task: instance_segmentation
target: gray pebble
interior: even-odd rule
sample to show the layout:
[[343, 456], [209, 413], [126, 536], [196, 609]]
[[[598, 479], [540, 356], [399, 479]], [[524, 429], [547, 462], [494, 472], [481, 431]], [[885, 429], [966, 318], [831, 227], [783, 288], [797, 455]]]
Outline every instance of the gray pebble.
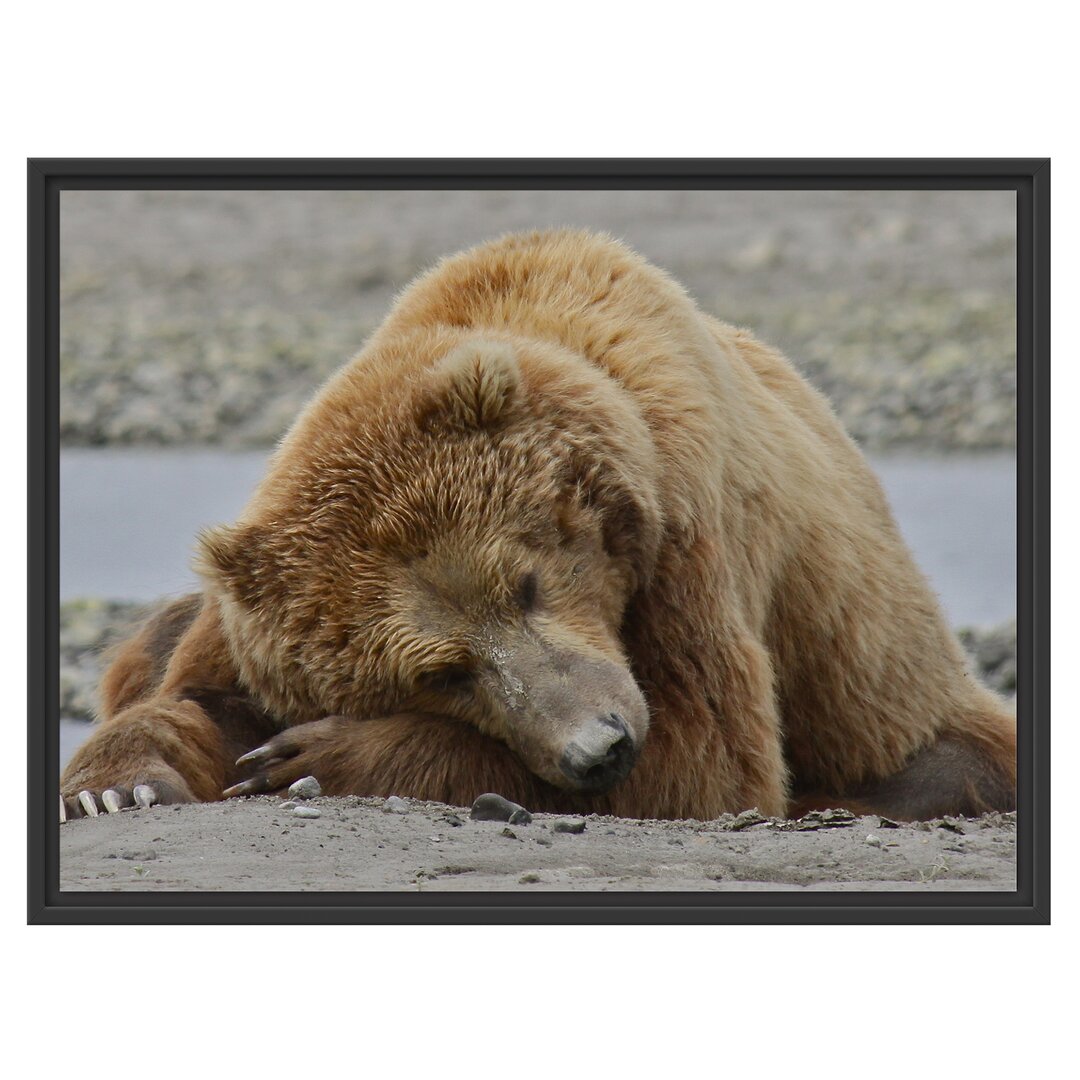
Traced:
[[321, 811], [313, 807], [300, 806], [296, 806], [291, 812], [294, 817], [314, 819], [321, 817]]
[[571, 819], [560, 819], [554, 822], [552, 826], [552, 831], [558, 833], [580, 834], [584, 832], [586, 827], [585, 819], [577, 818]]
[[[837, 828], [853, 826], [857, 820], [856, 816], [849, 811], [842, 809], [831, 809], [823, 811], [811, 811], [795, 823], [795, 830], [802, 831]], [[739, 814], [727, 827], [730, 830], [737, 830], [759, 824], [769, 824], [768, 820], [761, 816], [756, 809]]]
[[280, 804], [279, 809], [284, 810], [291, 810], [296, 808], [297, 804], [295, 801], [289, 800]]
[[[527, 824], [531, 819], [531, 815], [520, 806], [495, 793], [486, 793], [481, 795], [474, 801], [470, 813], [470, 818], [474, 820], [512, 822], [519, 824]], [[528, 820], [514, 820], [515, 814], [525, 814]]]
[[516, 840], [520, 840], [519, 839], [516, 833], [508, 827], [505, 827], [500, 834], [504, 837]]
[[383, 813], [390, 813], [405, 814], [409, 813], [409, 807], [405, 800], [396, 796], [391, 796], [385, 800], [382, 809]]
[[321, 786], [315, 777], [307, 776], [293, 783], [288, 789], [288, 794], [291, 799], [304, 800], [317, 797], [322, 794]]
[[767, 819], [755, 808], [740, 812], [728, 826], [729, 831], [738, 831], [758, 825], [767, 823]]

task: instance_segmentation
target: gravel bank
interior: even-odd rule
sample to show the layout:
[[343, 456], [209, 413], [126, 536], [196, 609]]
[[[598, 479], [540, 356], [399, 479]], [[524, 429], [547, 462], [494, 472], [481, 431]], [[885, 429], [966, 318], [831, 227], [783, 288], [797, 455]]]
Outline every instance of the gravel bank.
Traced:
[[71, 821], [60, 827], [60, 889], [90, 891], [547, 891], [688, 890], [939, 891], [1015, 889], [1015, 814], [1005, 814], [904, 825], [838, 814], [826, 824], [820, 815], [794, 822], [726, 816], [712, 822], [632, 820], [590, 815], [580, 833], [557, 831], [552, 815], [537, 815], [527, 826], [469, 820], [467, 809], [403, 799], [404, 812], [383, 813], [383, 800], [321, 797], [303, 805], [320, 811], [318, 817], [299, 817], [278, 799], [262, 797], [209, 804], [163, 807]]
[[109, 647], [121, 641], [149, 609], [141, 605], [95, 599], [82, 599], [61, 604], [60, 613], [59, 681], [60, 715], [70, 719], [90, 720], [94, 718], [98, 703], [97, 685], [107, 660], [106, 654]]
[[851, 433], [870, 449], [911, 445], [945, 450], [1013, 447], [1015, 440], [1015, 204], [1006, 192], [500, 192], [64, 192], [62, 198], [61, 437], [66, 445], [135, 444], [270, 445], [322, 380], [359, 348], [400, 288], [438, 257], [508, 230], [570, 224], [606, 230], [624, 238], [683, 282], [708, 311], [748, 327], [784, 350], [831, 399]]
[[[94, 599], [85, 599], [62, 604], [60, 612], [60, 691], [61, 715], [73, 719], [92, 719], [96, 706], [96, 686], [102, 669], [103, 655], [109, 646], [122, 639], [148, 609], [142, 606]], [[965, 628], [957, 632], [971, 657], [974, 669], [988, 686], [1007, 696], [1014, 696], [1016, 687], [1016, 626], [1014, 620], [997, 627], [983, 629]]]

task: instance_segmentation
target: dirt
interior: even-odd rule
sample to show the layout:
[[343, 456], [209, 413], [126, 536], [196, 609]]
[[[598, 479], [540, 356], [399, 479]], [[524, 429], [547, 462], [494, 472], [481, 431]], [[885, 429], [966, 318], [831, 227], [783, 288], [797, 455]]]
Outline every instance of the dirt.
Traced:
[[300, 805], [320, 811], [317, 818], [299, 818], [276, 798], [260, 797], [209, 804], [165, 806], [67, 822], [60, 827], [60, 887], [72, 891], [695, 891], [1013, 891], [1015, 887], [1015, 814], [908, 824], [828, 812], [795, 822], [763, 819], [752, 813], [707, 822], [634, 820], [589, 816], [581, 833], [556, 831], [554, 815], [536, 815], [527, 826], [470, 820], [468, 809], [404, 799], [405, 812], [386, 812], [382, 799], [320, 797]]

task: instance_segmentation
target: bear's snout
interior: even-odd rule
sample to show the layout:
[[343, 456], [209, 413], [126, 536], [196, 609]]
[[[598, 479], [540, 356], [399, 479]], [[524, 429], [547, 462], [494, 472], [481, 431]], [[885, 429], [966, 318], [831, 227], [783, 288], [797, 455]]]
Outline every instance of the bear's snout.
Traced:
[[532, 633], [521, 635], [491, 653], [492, 678], [484, 682], [490, 697], [496, 737], [502, 738], [519, 756], [531, 772], [556, 788], [586, 794], [604, 793], [629, 776], [646, 741], [649, 724], [648, 705], [627, 666], [597, 654], [596, 648], [576, 648], [566, 642], [570, 634], [560, 629], [558, 642]]
[[560, 762], [560, 769], [568, 781], [579, 791], [594, 793], [604, 792], [627, 777], [635, 762], [637, 751], [630, 731], [621, 714], [610, 712], [596, 717], [581, 726], [567, 745]]

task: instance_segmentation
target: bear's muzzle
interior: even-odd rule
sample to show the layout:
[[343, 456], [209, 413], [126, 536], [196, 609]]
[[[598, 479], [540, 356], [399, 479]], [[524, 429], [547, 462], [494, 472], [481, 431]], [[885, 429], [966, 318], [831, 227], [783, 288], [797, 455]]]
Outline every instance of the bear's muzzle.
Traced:
[[565, 748], [560, 764], [562, 773], [574, 788], [582, 792], [599, 793], [606, 791], [625, 778], [633, 768], [638, 753], [632, 735], [620, 713], [612, 712], [594, 718], [579, 728]]

